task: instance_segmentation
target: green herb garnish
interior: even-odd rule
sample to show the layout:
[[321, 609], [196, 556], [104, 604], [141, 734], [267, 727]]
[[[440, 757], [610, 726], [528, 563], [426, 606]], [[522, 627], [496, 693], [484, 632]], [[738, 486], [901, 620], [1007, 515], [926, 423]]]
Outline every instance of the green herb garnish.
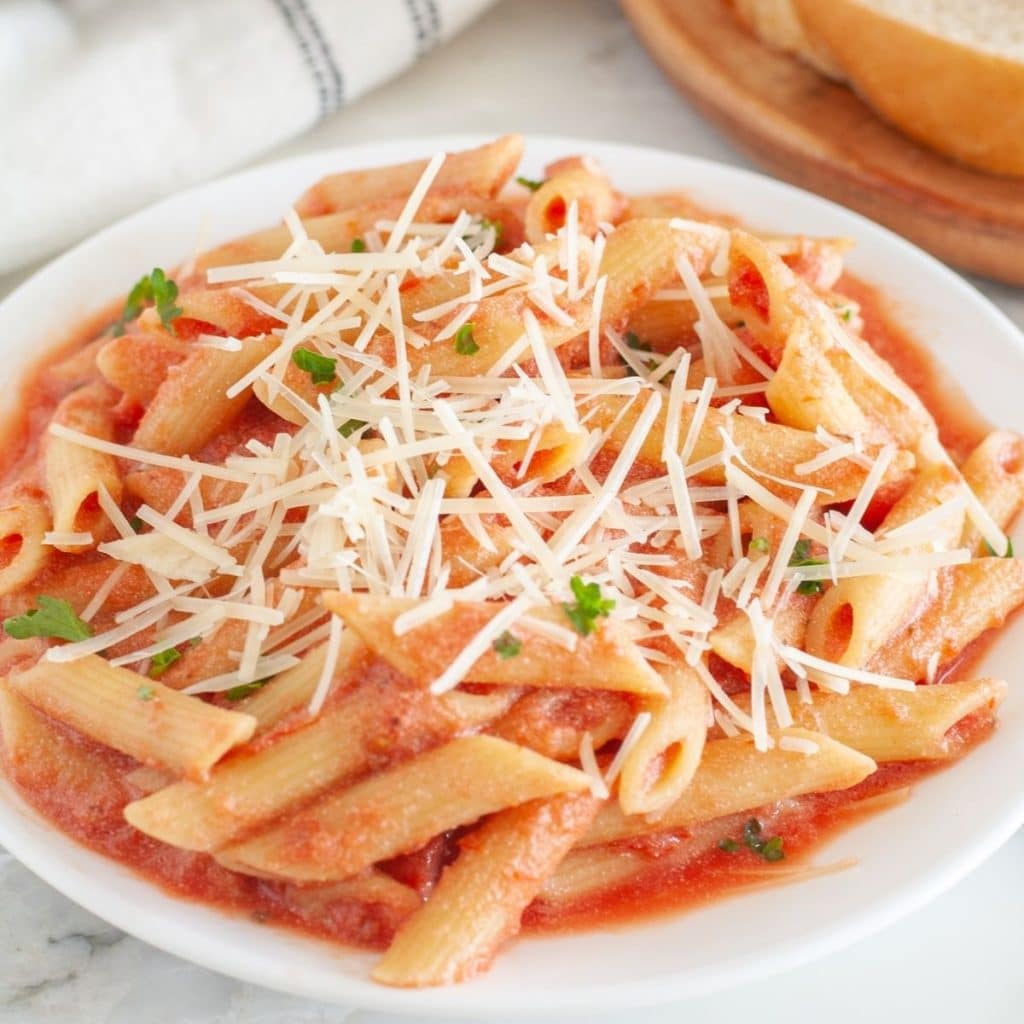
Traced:
[[824, 589], [823, 581], [817, 580], [803, 580], [796, 588], [796, 593], [806, 596], [810, 596], [822, 593]]
[[751, 539], [748, 546], [748, 553], [767, 554], [770, 550], [770, 544], [767, 538], [758, 536]]
[[364, 253], [367, 249], [366, 242], [361, 238], [357, 237], [352, 240], [350, 248], [352, 253]]
[[731, 854], [739, 851], [740, 845], [734, 839], [728, 838], [724, 838], [718, 842], [718, 848], [723, 851]]
[[113, 327], [113, 336], [119, 336], [123, 334], [127, 323], [137, 318], [148, 303], [154, 304], [163, 326], [173, 333], [172, 321], [183, 314], [183, 309], [175, 305], [179, 292], [177, 284], [167, 277], [161, 268], [154, 268], [149, 275], [141, 278], [133, 287], [127, 297], [120, 317]]
[[157, 678], [160, 676], [181, 657], [181, 653], [175, 648], [171, 647], [154, 655], [151, 660], [149, 673], [150, 677]]
[[479, 350], [479, 346], [475, 341], [472, 322], [467, 322], [458, 329], [455, 334], [454, 347], [456, 352], [461, 355], [470, 356], [476, 354]]
[[844, 321], [849, 322], [852, 317], [852, 309], [848, 308], [845, 308], [842, 313], [841, 316]]
[[597, 617], [607, 617], [615, 605], [615, 600], [601, 597], [600, 587], [596, 582], [586, 583], [578, 576], [573, 576], [570, 581], [570, 587], [576, 599], [575, 603], [563, 603], [562, 607], [576, 631], [583, 636], [587, 636], [595, 630]]
[[765, 860], [774, 862], [784, 859], [783, 838], [779, 836], [764, 838], [762, 826], [758, 818], [751, 818], [744, 824], [742, 836], [743, 845], [752, 851], [762, 856]]
[[789, 562], [789, 566], [798, 566], [807, 564], [810, 554], [811, 546], [809, 541], [805, 539], [800, 539], [795, 543]]
[[1014, 552], [1012, 540], [1009, 536], [1006, 537], [1007, 545], [1004, 555], [999, 555], [989, 542], [985, 539], [984, 544], [990, 555], [994, 557], [1013, 558], [1014, 556]]
[[147, 702], [153, 700], [156, 695], [156, 692], [153, 687], [147, 684], [143, 684], [138, 687], [137, 692], [137, 697], [140, 701]]
[[247, 697], [256, 692], [268, 683], [270, 678], [260, 679], [248, 683], [240, 684], [227, 690], [224, 694], [229, 701], [237, 702]]
[[641, 340], [635, 332], [629, 331], [625, 334], [624, 339], [629, 348], [636, 350], [648, 352], [652, 351], [651, 344]]
[[542, 180], [531, 179], [524, 176], [517, 176], [515, 179], [517, 183], [528, 189], [530, 192], [535, 192], [541, 188], [545, 182]]
[[357, 419], [349, 419], [338, 427], [338, 432], [343, 438], [348, 438], [354, 433], [367, 425], [367, 422]]
[[495, 639], [492, 644], [493, 648], [501, 660], [505, 660], [517, 656], [520, 652], [522, 645], [522, 641], [508, 630], [505, 630], [502, 634]]
[[[791, 567], [801, 567], [814, 566], [826, 564], [825, 560], [810, 557], [811, 546], [809, 540], [801, 539], [795, 545], [788, 564]], [[797, 593], [807, 596], [822, 593], [824, 588], [823, 581], [817, 580], [804, 580], [797, 587]]]
[[37, 598], [37, 608], [29, 610], [23, 614], [6, 619], [3, 624], [4, 631], [14, 639], [25, 639], [31, 637], [43, 637], [63, 639], [74, 642], [88, 639], [93, 635], [91, 627], [78, 616], [68, 601], [42, 595]]
[[129, 525], [135, 533], [141, 533], [146, 525], [138, 515], [134, 515], [129, 521]]
[[300, 369], [309, 373], [313, 384], [318, 385], [333, 382], [336, 376], [336, 359], [326, 357], [312, 350], [300, 347], [292, 353], [292, 361]]

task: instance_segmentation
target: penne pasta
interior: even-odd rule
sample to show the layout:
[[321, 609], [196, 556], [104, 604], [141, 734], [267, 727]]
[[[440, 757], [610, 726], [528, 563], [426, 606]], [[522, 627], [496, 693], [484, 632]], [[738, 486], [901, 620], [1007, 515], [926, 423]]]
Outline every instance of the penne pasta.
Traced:
[[232, 869], [297, 880], [322, 882], [351, 877], [371, 865], [420, 847], [434, 836], [513, 806], [565, 792], [579, 792], [590, 787], [586, 774], [536, 754], [527, 749], [490, 736], [462, 737], [322, 800], [268, 832], [222, 850], [217, 858]]
[[44, 537], [51, 524], [49, 511], [41, 497], [26, 488], [17, 488], [6, 494], [0, 508], [0, 596], [9, 595], [29, 585], [38, 575], [48, 560], [48, 551], [44, 544]]
[[[467, 681], [505, 685], [546, 686], [557, 680], [562, 687], [583, 687], [639, 693], [666, 694], [666, 686], [628, 637], [618, 630], [605, 625], [570, 650], [530, 625], [532, 619], [564, 628], [569, 623], [561, 609], [537, 608], [511, 628], [523, 631], [525, 652], [514, 659], [503, 659], [489, 642], [485, 652], [465, 669]], [[400, 615], [416, 607], [408, 600], [365, 597], [329, 592], [324, 595], [324, 604], [362, 637], [364, 643], [409, 678], [428, 683], [435, 681], [460, 651], [466, 638], [484, 631], [501, 610], [500, 604], [460, 604], [423, 626], [396, 635], [395, 624]]]
[[[172, 368], [160, 386], [136, 429], [132, 444], [149, 451], [178, 455], [196, 453], [239, 414], [250, 397], [247, 390], [232, 398], [227, 397], [227, 390], [271, 353], [279, 343], [272, 335], [248, 339], [238, 352], [203, 349], [195, 351], [183, 362]], [[196, 414], [195, 407], [203, 411]]]
[[674, 803], [663, 810], [654, 821], [638, 815], [628, 816], [615, 804], [606, 805], [580, 844], [584, 846], [597, 845], [644, 834], [685, 828], [692, 824], [755, 808], [806, 793], [846, 789], [858, 783], [876, 770], [873, 759], [822, 734], [798, 728], [783, 730], [779, 735], [806, 740], [816, 748], [812, 755], [783, 749], [777, 744], [766, 752], [758, 751], [749, 736], [708, 741], [694, 779]]
[[987, 558], [942, 569], [937, 572], [934, 594], [920, 612], [903, 630], [893, 633], [888, 642], [877, 651], [870, 663], [872, 670], [897, 674], [902, 678], [920, 680], [926, 678], [931, 662], [933, 669], [949, 664], [983, 633], [1002, 624], [1009, 615], [1024, 602], [1024, 563], [1014, 559]]
[[125, 669], [114, 667], [94, 654], [73, 664], [42, 661], [31, 669], [8, 675], [8, 686], [35, 707], [105, 745], [115, 748], [146, 764], [152, 764], [197, 781], [205, 777], [212, 766], [232, 748], [252, 737], [256, 722], [249, 716], [219, 709], [194, 698], [187, 697]]
[[464, 840], [460, 858], [447, 868], [429, 901], [404, 924], [373, 973], [374, 979], [391, 985], [408, 986], [438, 985], [464, 980], [486, 968], [500, 945], [518, 931], [521, 914], [592, 819], [600, 803], [588, 795], [571, 795], [533, 802], [497, 815]]
[[947, 758], [957, 749], [949, 734], [958, 723], [975, 714], [992, 715], [1007, 693], [1006, 684], [997, 680], [981, 679], [940, 685], [923, 685], [906, 692], [887, 691], [868, 686], [854, 687], [847, 696], [818, 691], [812, 703], [804, 703], [791, 693], [786, 695], [796, 727], [822, 733], [878, 762], [904, 761]]
[[673, 804], [692, 781], [702, 757], [707, 730], [709, 707], [708, 693], [696, 673], [687, 666], [681, 666], [662, 674], [671, 692], [664, 701], [652, 704], [651, 720], [623, 760], [618, 789], [619, 805], [627, 815], [657, 815]]
[[[90, 534], [93, 541], [85, 543], [54, 542], [53, 546], [62, 551], [80, 551], [104, 539], [112, 529], [99, 503], [99, 494], [104, 491], [117, 503], [122, 493], [122, 481], [116, 460], [111, 455], [83, 448], [63, 438], [51, 435], [47, 438], [44, 453], [46, 487], [51, 509], [53, 531], [58, 534]], [[63, 425], [102, 440], [112, 440], [114, 422], [110, 393], [98, 388], [80, 388], [63, 400], [55, 411], [54, 420]]]
[[[327, 176], [307, 191], [296, 204], [296, 211], [303, 216], [317, 216], [342, 208], [389, 198], [409, 196], [427, 168], [428, 160], [423, 160], [387, 167], [345, 172]], [[507, 135], [475, 149], [449, 153], [430, 186], [434, 193], [448, 191], [494, 197], [511, 176], [522, 155], [523, 141], [520, 135]]]
[[[208, 782], [182, 781], [125, 807], [125, 819], [142, 832], [175, 846], [207, 852], [215, 851], [280, 814], [284, 809], [362, 772], [384, 754], [394, 758], [444, 740], [456, 730], [457, 722], [431, 697], [408, 690], [384, 703], [378, 686], [368, 686], [345, 699], [305, 727], [285, 734], [254, 752], [244, 753], [214, 770]], [[255, 726], [255, 720], [246, 714], [244, 718]], [[391, 736], [385, 747], [384, 735]]]
[[[708, 465], [693, 477], [708, 485], [724, 483], [724, 462], [716, 459], [725, 449], [723, 431], [730, 430], [732, 440], [754, 472], [763, 475], [764, 487], [789, 499], [800, 486], [819, 487], [818, 502], [831, 504], [854, 498], [864, 480], [865, 469], [850, 460], [836, 460], [813, 472], [798, 474], [796, 467], [822, 454], [823, 446], [813, 433], [741, 416], [726, 417], [715, 409], [709, 409], [698, 427], [691, 455], [692, 462]], [[605, 428], [608, 444], [614, 448], [623, 445], [639, 417], [639, 407], [618, 396], [603, 396], [590, 403], [588, 424]], [[640, 457], [655, 465], [661, 460], [667, 411], [658, 415], [640, 450]], [[915, 462], [910, 452], [897, 452], [887, 472], [886, 480], [896, 481], [905, 478]], [[679, 436], [685, 438], [696, 415], [696, 405], [681, 409]]]

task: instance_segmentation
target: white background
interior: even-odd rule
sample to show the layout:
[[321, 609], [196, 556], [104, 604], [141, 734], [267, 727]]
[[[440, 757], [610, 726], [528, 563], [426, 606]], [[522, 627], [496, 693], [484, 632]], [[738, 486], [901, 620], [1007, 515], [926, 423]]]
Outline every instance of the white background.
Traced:
[[[659, 146], [747, 167], [749, 162], [690, 109], [649, 61], [611, 0], [506, 0], [453, 42], [393, 83], [342, 112], [306, 137], [267, 155], [268, 159], [344, 144], [431, 133], [520, 131], [566, 134]], [[955, 890], [891, 929], [838, 955], [779, 977], [654, 1013], [629, 1014], [630, 1024], [651, 1024], [685, 1019], [703, 1024], [733, 1021], [850, 1024], [928, 1019], [930, 1024], [1019, 1021], [1024, 1017], [1024, 832]], [[62, 899], [0, 853], [0, 1024], [326, 1024], [398, 1024], [398, 1018], [317, 1005], [257, 989], [194, 968], [121, 935]], [[1024, 291], [977, 282], [1023, 328]], [[919, 840], [922, 861], [942, 845], [955, 822], [939, 823]], [[0, 279], [0, 296], [18, 282], [15, 276]]]

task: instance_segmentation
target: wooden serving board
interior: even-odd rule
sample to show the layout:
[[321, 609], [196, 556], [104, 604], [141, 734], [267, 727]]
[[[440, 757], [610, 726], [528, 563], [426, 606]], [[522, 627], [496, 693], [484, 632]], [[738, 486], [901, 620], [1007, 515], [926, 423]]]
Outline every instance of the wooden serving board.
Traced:
[[717, 124], [737, 145], [778, 176], [856, 210], [902, 234], [951, 264], [1017, 285], [1024, 285], [1024, 180], [990, 175], [962, 166], [923, 147], [887, 125], [848, 88], [831, 81], [792, 57], [766, 48], [735, 19], [724, 0], [620, 0], [642, 42], [674, 82], [710, 120]]

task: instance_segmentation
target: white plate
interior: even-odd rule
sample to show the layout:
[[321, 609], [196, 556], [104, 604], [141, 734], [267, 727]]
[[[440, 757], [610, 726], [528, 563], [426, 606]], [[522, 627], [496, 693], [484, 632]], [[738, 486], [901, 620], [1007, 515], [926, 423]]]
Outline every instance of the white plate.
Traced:
[[[1024, 821], [1024, 688], [1013, 685], [995, 735], [956, 767], [918, 784], [913, 799], [842, 834], [816, 855], [819, 863], [855, 856], [857, 868], [797, 885], [732, 898], [680, 915], [603, 931], [518, 941], [502, 954], [490, 974], [463, 986], [422, 992], [380, 988], [367, 979], [374, 956], [332, 946], [167, 896], [126, 869], [76, 845], [35, 814], [0, 779], [0, 843], [59, 891], [114, 925], [164, 950], [240, 979], [309, 997], [368, 1008], [455, 1017], [481, 1014], [524, 1015], [634, 1008], [708, 992], [791, 967], [863, 938], [931, 899], [980, 863]], [[764, 229], [855, 237], [859, 243], [848, 263], [865, 280], [881, 285], [898, 303], [907, 326], [930, 346], [995, 423], [1024, 431], [1024, 408], [1018, 398], [1024, 340], [1008, 320], [963, 280], [921, 251], [862, 217], [797, 189], [745, 171], [657, 150], [549, 137], [531, 141], [524, 172], [537, 177], [548, 159], [581, 151], [598, 157], [621, 187], [635, 191], [681, 187], [712, 209], [727, 210]], [[119, 295], [149, 267], [172, 265], [190, 255], [200, 235], [205, 246], [271, 223], [315, 179], [329, 171], [397, 161], [476, 144], [482, 139], [462, 137], [394, 142], [323, 153], [267, 166], [173, 197], [119, 223], [61, 257], [26, 283], [0, 307], [0, 353], [10, 382], [76, 318]], [[1024, 632], [1000, 639], [985, 659], [984, 672], [1013, 680], [1024, 653]], [[16, 390], [10, 385], [0, 400], [9, 405]]]

